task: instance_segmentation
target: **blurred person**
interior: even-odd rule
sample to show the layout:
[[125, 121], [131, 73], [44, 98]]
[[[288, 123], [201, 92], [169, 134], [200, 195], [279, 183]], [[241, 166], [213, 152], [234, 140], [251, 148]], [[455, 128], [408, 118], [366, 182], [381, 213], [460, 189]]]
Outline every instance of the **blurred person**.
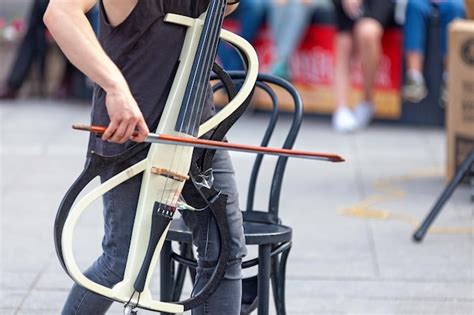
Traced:
[[[32, 5], [29, 17], [27, 30], [19, 46], [15, 60], [10, 70], [4, 85], [0, 87], [0, 99], [15, 99], [34, 65], [38, 65], [39, 74], [41, 79], [45, 78], [46, 56], [48, 45], [48, 41], [46, 37], [46, 27], [43, 21], [43, 16], [48, 6], [49, 0], [35, 0]], [[79, 72], [67, 61], [62, 79], [57, 93], [63, 97], [70, 95], [72, 77]], [[96, 33], [98, 29], [98, 10], [95, 6], [87, 16]], [[40, 84], [44, 85], [44, 80], [41, 80]], [[41, 86], [41, 92], [45, 89]]]
[[278, 76], [288, 78], [288, 62], [291, 55], [298, 47], [309, 26], [316, 7], [316, 0], [275, 0], [271, 2], [269, 18], [272, 30], [272, 34], [275, 41], [276, 51], [275, 59], [271, 68], [271, 73]]
[[[239, 22], [239, 29], [238, 34], [249, 42], [253, 44], [264, 21], [267, 5], [269, 0], [241, 0], [237, 9], [231, 17]], [[245, 70], [240, 56], [235, 50], [235, 49], [221, 42], [219, 49], [219, 57], [222, 64], [226, 70]]]
[[[374, 114], [373, 91], [376, 73], [381, 56], [381, 40], [386, 27], [394, 25], [395, 3], [391, 0], [334, 0], [337, 23], [337, 34], [335, 40], [335, 51], [336, 57], [335, 76], [336, 109], [333, 115], [332, 123], [335, 130], [342, 132], [350, 132], [367, 126], [371, 121]], [[350, 59], [355, 49], [361, 61], [363, 82], [363, 99], [352, 112], [348, 105], [348, 94], [350, 86]]]
[[28, 27], [24, 37], [18, 49], [17, 55], [12, 67], [8, 75], [7, 80], [4, 86], [0, 87], [0, 99], [15, 99], [23, 83], [26, 79], [33, 64], [37, 64], [41, 78], [44, 78], [45, 68], [45, 60], [47, 47], [46, 32], [46, 28], [42, 20], [42, 18], [46, 10], [49, 0], [36, 0], [32, 3], [30, 14], [28, 18]]
[[[423, 68], [425, 52], [426, 38], [428, 31], [430, 18], [435, 10], [439, 13], [440, 29], [439, 37], [440, 41], [440, 48], [442, 55], [445, 68], [447, 64], [446, 57], [447, 53], [448, 31], [448, 26], [450, 22], [456, 18], [460, 18], [464, 17], [464, 4], [463, 0], [409, 0], [407, 4], [404, 30], [407, 76], [405, 85], [403, 88], [403, 94], [404, 98], [411, 102], [416, 103], [421, 101], [426, 97], [428, 92], [423, 75]], [[442, 97], [445, 98], [445, 83], [443, 87]], [[443, 81], [447, 80], [447, 74], [443, 73]]]
[[[316, 6], [317, 0], [241, 0], [239, 7], [234, 16], [239, 21], [240, 27], [239, 35], [251, 43], [256, 39], [258, 32], [264, 23], [266, 16], [270, 27], [275, 46], [275, 58], [270, 68], [270, 73], [283, 77], [288, 77], [288, 59], [295, 50], [301, 41], [309, 25]], [[226, 70], [243, 70], [243, 66], [239, 55], [227, 47], [221, 47], [220, 54], [220, 58]]]

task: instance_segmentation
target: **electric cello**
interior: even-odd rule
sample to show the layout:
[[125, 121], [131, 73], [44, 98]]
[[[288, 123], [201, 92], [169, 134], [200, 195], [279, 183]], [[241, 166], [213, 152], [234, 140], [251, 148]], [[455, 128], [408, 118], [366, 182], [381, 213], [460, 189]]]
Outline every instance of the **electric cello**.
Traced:
[[[174, 14], [167, 14], [164, 21], [184, 26], [187, 30], [175, 77], [160, 121], [155, 134], [149, 134], [148, 143], [138, 144], [118, 156], [106, 157], [92, 152], [83, 171], [62, 200], [55, 220], [55, 244], [58, 257], [63, 268], [74, 281], [83, 287], [99, 295], [124, 304], [126, 314], [132, 314], [135, 308], [171, 313], [181, 313], [194, 308], [208, 299], [216, 289], [224, 274], [229, 254], [228, 248], [229, 232], [225, 216], [225, 196], [209, 187], [204, 188], [194, 179], [201, 174], [192, 155], [196, 148], [211, 150], [222, 149], [311, 158], [337, 162], [343, 160], [339, 156], [288, 150], [276, 150], [227, 144], [219, 141], [201, 139], [203, 135], [213, 133], [248, 101], [253, 92], [258, 73], [258, 59], [255, 51], [249, 43], [237, 35], [221, 29], [227, 0], [211, 0], [207, 11], [197, 19]], [[189, 299], [173, 303], [156, 300], [150, 292], [150, 281], [173, 216], [177, 209], [196, 210], [193, 206], [184, 203], [181, 197], [183, 189], [191, 190], [203, 199], [205, 204], [216, 218], [221, 241], [218, 262], [212, 277], [202, 290]], [[139, 174], [143, 176], [126, 267], [123, 280], [110, 289], [87, 278], [77, 265], [73, 250], [73, 236], [78, 220], [90, 205], [112, 189]], [[200, 124], [202, 113], [205, 105], [207, 89], [220, 38], [238, 48], [247, 62], [247, 75], [239, 91], [226, 106], [206, 122]], [[90, 182], [108, 168], [125, 161], [145, 149], [149, 151], [146, 158], [121, 172], [92, 190], [79, 200], [78, 196]], [[78, 127], [97, 133], [103, 132], [103, 127]]]

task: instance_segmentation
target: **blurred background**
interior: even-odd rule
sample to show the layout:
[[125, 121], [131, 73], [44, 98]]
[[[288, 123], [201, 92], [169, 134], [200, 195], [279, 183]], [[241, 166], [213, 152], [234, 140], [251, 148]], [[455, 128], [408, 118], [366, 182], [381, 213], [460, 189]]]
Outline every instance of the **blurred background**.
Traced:
[[[303, 98], [304, 121], [295, 146], [300, 149], [333, 152], [344, 156], [348, 161], [338, 166], [290, 160], [284, 183], [280, 213], [283, 223], [294, 227], [294, 245], [288, 262], [287, 304], [288, 314], [474, 314], [474, 196], [473, 166], [447, 204], [422, 245], [411, 242], [412, 233], [425, 217], [458, 168], [474, 148], [474, 21], [470, 21], [474, 0], [403, 0], [399, 1], [317, 0], [241, 0], [238, 10], [226, 19], [224, 27], [250, 41], [258, 52], [262, 72], [283, 77], [295, 85]], [[0, 153], [1, 245], [0, 270], [1, 314], [58, 314], [71, 283], [56, 261], [52, 239], [52, 227], [57, 204], [83, 166], [87, 136], [70, 130], [71, 123], [88, 123], [93, 84], [67, 61], [43, 24], [42, 19], [48, 0], [0, 0]], [[249, 110], [230, 133], [229, 138], [238, 143], [258, 144], [269, 118], [271, 104], [263, 93], [256, 93]], [[96, 242], [86, 238], [79, 245], [80, 251], [92, 259], [99, 249], [102, 224], [99, 210], [84, 221], [86, 234], [96, 234]], [[292, 105], [289, 96], [277, 89], [281, 114], [271, 145], [281, 146], [292, 118]], [[253, 157], [232, 154], [243, 205]], [[219, 50], [218, 62], [228, 70], [243, 70], [240, 56], [223, 43]], [[264, 210], [273, 169], [271, 157], [263, 171], [256, 203]], [[97, 31], [98, 9], [87, 14], [90, 21]], [[380, 23], [367, 23], [367, 16]], [[220, 104], [225, 101], [218, 96], [215, 101]]]

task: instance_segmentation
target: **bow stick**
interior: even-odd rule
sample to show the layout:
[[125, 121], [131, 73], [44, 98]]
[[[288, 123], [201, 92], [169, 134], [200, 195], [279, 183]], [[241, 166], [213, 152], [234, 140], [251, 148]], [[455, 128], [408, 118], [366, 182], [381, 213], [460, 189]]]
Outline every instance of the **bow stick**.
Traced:
[[[344, 162], [345, 160], [341, 156], [333, 154], [295, 150], [277, 148], [256, 146], [224, 142], [193, 138], [188, 138], [164, 134], [149, 133], [145, 140], [145, 142], [187, 146], [199, 148], [234, 151], [279, 156], [333, 162]], [[73, 129], [78, 130], [91, 132], [97, 135], [102, 135], [107, 128], [102, 126], [73, 125]]]

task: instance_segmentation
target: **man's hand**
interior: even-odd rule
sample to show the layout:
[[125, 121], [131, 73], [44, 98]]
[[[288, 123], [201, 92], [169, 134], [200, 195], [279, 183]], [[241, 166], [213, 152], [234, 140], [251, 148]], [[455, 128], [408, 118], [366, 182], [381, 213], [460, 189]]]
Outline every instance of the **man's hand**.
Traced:
[[106, 98], [106, 107], [110, 120], [110, 124], [102, 136], [102, 140], [122, 144], [129, 140], [137, 142], [143, 142], [149, 133], [149, 131], [142, 114], [135, 100], [127, 86], [120, 88], [115, 88], [107, 91]]
[[345, 12], [350, 18], [355, 19], [359, 18], [362, 12], [362, 0], [342, 0], [342, 6]]
[[111, 122], [103, 136], [102, 140], [118, 143], [123, 143], [129, 140], [140, 142], [144, 141], [149, 132], [141, 112], [121, 72], [104, 51], [97, 39], [93, 30], [85, 15], [87, 11], [96, 4], [97, 0], [76, 0], [72, 1], [56, 0], [50, 0], [49, 5], [44, 17], [44, 22], [60, 47], [72, 63], [106, 91], [106, 106]]

